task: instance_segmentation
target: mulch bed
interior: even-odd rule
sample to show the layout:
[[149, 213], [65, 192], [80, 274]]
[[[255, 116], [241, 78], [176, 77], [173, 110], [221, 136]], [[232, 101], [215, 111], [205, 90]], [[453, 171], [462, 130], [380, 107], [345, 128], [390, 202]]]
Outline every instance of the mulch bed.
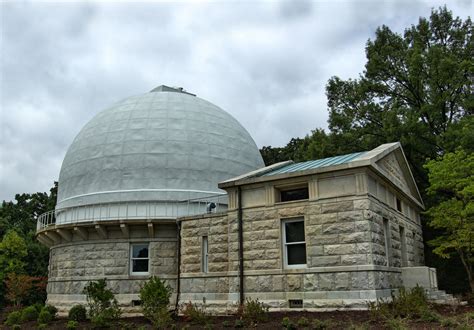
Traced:
[[[369, 311], [345, 311], [323, 312], [306, 312], [273, 312], [269, 313], [269, 319], [267, 322], [253, 326], [253, 328], [264, 329], [282, 329], [282, 319], [288, 316], [295, 325], [301, 317], [307, 318], [310, 322], [309, 329], [311, 329], [312, 320], [317, 319], [323, 321], [327, 321], [330, 325], [330, 329], [344, 329], [362, 327], [372, 329], [389, 329], [386, 325], [370, 321]], [[433, 308], [444, 317], [459, 318], [468, 313], [474, 313], [474, 306], [462, 306], [454, 307], [446, 305], [437, 305]], [[132, 329], [136, 330], [141, 327], [148, 329], [154, 329], [148, 320], [142, 317], [122, 318], [119, 324], [111, 326], [112, 329]], [[233, 329], [237, 316], [215, 316], [210, 318], [209, 328], [216, 329]], [[444, 327], [438, 323], [411, 321], [406, 325], [411, 329], [444, 329], [450, 327]], [[194, 325], [180, 316], [176, 322], [176, 328], [197, 329], [203, 329], [204, 325]], [[66, 329], [67, 318], [59, 318], [50, 323], [47, 329]], [[22, 324], [22, 329], [37, 329], [36, 321], [32, 321], [27, 323]], [[13, 309], [7, 308], [0, 312], [0, 324], [4, 322], [8, 313]], [[88, 322], [82, 322], [77, 329], [93, 329], [93, 325]], [[9, 327], [0, 325], [0, 329], [9, 329]], [[231, 327], [224, 327], [226, 323]]]

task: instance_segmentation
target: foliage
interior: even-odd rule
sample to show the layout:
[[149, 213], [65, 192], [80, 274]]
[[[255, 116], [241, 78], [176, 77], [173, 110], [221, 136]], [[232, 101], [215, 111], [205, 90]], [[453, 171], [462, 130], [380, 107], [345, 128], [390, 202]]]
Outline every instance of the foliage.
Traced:
[[28, 306], [23, 309], [21, 313], [21, 321], [24, 322], [36, 320], [38, 317], [38, 312], [35, 306]]
[[421, 320], [430, 322], [438, 319], [437, 314], [432, 311], [429, 306], [426, 295], [423, 288], [418, 286], [409, 290], [407, 290], [403, 287], [398, 290], [398, 294], [392, 294], [392, 301], [377, 300], [377, 302], [372, 302], [368, 304], [370, 317], [374, 321], [387, 321], [395, 318], [402, 319]]
[[47, 309], [43, 309], [40, 313], [38, 317], [38, 323], [41, 324], [47, 324], [51, 322], [54, 318], [54, 317]]
[[33, 286], [30, 276], [26, 275], [19, 275], [15, 273], [9, 273], [6, 277], [5, 281], [6, 291], [6, 298], [15, 306], [19, 306], [24, 298], [26, 298], [28, 292]]
[[331, 324], [330, 320], [325, 320], [313, 319], [312, 326], [313, 329], [320, 329], [318, 330], [328, 329], [331, 325]]
[[12, 326], [21, 322], [22, 314], [22, 312], [20, 311], [14, 311], [9, 313], [5, 322], [6, 325], [11, 326]]
[[158, 277], [152, 276], [141, 288], [139, 294], [140, 299], [142, 303], [141, 306], [144, 316], [150, 320], [156, 327], [161, 328], [167, 327], [171, 322], [171, 317], [168, 311], [169, 300], [173, 289], [163, 281], [161, 281]]
[[269, 307], [263, 303], [259, 302], [258, 298], [254, 300], [247, 298], [245, 303], [243, 307], [242, 314], [243, 319], [249, 322], [254, 323], [265, 322], [268, 318], [268, 313]]
[[2, 240], [0, 244], [0, 268], [3, 274], [16, 273], [23, 273], [24, 271], [25, 263], [23, 259], [27, 254], [27, 247], [25, 242], [23, 238], [14, 230], [9, 230], [5, 235]]
[[74, 330], [78, 328], [79, 322], [75, 320], [69, 320], [66, 325], [66, 329], [70, 330]]
[[89, 308], [89, 316], [93, 324], [100, 327], [109, 326], [111, 322], [118, 320], [121, 314], [120, 309], [112, 291], [106, 288], [106, 279], [101, 279], [96, 282], [89, 282], [87, 286], [84, 288], [83, 292], [86, 296], [87, 301]]
[[293, 323], [289, 317], [284, 317], [282, 320], [281, 324], [283, 328], [290, 330], [296, 329], [296, 327], [294, 323]]
[[297, 325], [300, 327], [307, 327], [309, 325], [309, 321], [306, 317], [302, 316], [304, 317], [299, 318], [297, 322]]
[[474, 154], [460, 149], [455, 152], [446, 154], [438, 159], [429, 161], [425, 166], [428, 170], [430, 185], [427, 190], [428, 194], [436, 196], [439, 200], [439, 204], [430, 208], [427, 212], [430, 219], [430, 226], [437, 229], [442, 229], [443, 233], [428, 243], [436, 248], [432, 251], [443, 258], [450, 258], [453, 253], [459, 256], [467, 273], [472, 292], [474, 293], [474, 179]]
[[71, 320], [81, 322], [86, 320], [86, 307], [80, 304], [78, 305], [74, 305], [69, 311], [68, 315], [68, 319]]
[[37, 327], [38, 330], [47, 329], [48, 325], [49, 324], [43, 323], [39, 323]]
[[12, 326], [12, 330], [21, 330], [21, 325], [17, 324], [13, 324]]
[[58, 309], [54, 306], [48, 304], [46, 305], [42, 308], [42, 310], [46, 310], [47, 311], [52, 315], [53, 319], [55, 318], [58, 311]]
[[234, 328], [243, 328], [245, 324], [243, 320], [241, 319], [236, 319], [234, 324]]
[[185, 319], [193, 324], [205, 325], [205, 324], [209, 322], [209, 318], [210, 318], [209, 314], [205, 311], [205, 306], [201, 307], [199, 307], [191, 302], [187, 302], [189, 303], [185, 303], [183, 308], [182, 309], [182, 315], [183, 313]]

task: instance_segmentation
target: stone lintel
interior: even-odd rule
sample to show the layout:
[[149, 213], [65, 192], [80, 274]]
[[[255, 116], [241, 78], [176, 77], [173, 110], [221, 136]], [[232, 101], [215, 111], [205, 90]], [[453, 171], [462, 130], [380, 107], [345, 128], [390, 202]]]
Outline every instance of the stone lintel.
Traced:
[[72, 241], [72, 233], [67, 229], [57, 229], [56, 232], [65, 240], [69, 242], [70, 241]]
[[74, 228], [74, 232], [78, 234], [83, 240], [88, 240], [88, 233], [87, 229], [86, 229], [82, 227], [75, 226]]

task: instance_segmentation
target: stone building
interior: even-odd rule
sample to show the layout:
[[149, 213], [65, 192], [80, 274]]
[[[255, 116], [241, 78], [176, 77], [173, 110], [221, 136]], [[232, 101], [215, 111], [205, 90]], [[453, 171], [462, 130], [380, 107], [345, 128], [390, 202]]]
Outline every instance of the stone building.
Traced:
[[90, 281], [105, 277], [125, 312], [137, 310], [139, 286], [152, 275], [165, 279], [174, 289], [173, 303], [192, 301], [222, 312], [233, 310], [245, 298], [258, 298], [274, 308], [366, 308], [366, 301], [390, 296], [392, 289], [419, 284], [430, 290], [436, 290], [436, 272], [423, 266], [423, 245], [419, 213], [423, 208], [423, 203], [399, 143], [386, 144], [370, 151], [300, 163], [286, 162], [265, 167], [255, 143], [247, 132], [235, 119], [218, 107], [179, 88], [161, 86], [148, 93], [128, 98], [99, 113], [80, 132], [68, 150], [61, 168], [57, 208], [38, 218], [37, 239], [50, 248], [48, 302], [63, 311], [86, 300], [81, 290]]

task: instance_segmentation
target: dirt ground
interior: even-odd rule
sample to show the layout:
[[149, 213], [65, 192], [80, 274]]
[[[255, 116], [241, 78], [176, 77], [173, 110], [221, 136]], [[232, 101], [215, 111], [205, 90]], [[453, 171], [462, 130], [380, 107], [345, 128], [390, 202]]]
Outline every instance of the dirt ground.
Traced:
[[[296, 325], [296, 329], [315, 329], [314, 322], [315, 319], [320, 320], [320, 325], [319, 329], [390, 329], [397, 328], [396, 324], [379, 323], [370, 320], [370, 316], [368, 311], [345, 311], [323, 312], [298, 312], [270, 312], [267, 322], [249, 326], [244, 326], [244, 329], [254, 328], [259, 329], [283, 329], [282, 322], [283, 318], [287, 317]], [[474, 307], [470, 306], [461, 306], [455, 307], [449, 306], [437, 305], [432, 308], [442, 316], [443, 322], [409, 321], [402, 323], [403, 327], [411, 329], [449, 329], [453, 328], [470, 329], [474, 329]], [[237, 316], [216, 316], [209, 318], [207, 325], [196, 325], [191, 323], [182, 317], [177, 319], [173, 328], [178, 329], [233, 329]], [[111, 325], [111, 329], [154, 329], [148, 320], [142, 317], [134, 317], [132, 318], [124, 318], [117, 324]], [[48, 325], [47, 329], [66, 329], [67, 318], [58, 318]], [[0, 329], [10, 329], [3, 324], [10, 309], [5, 309], [0, 314]], [[32, 321], [21, 325], [21, 329], [37, 329], [37, 323]], [[83, 322], [79, 324], [78, 329], [93, 329], [93, 325], [88, 322]], [[298, 320], [303, 317], [307, 318], [310, 321], [307, 327], [297, 325]]]

